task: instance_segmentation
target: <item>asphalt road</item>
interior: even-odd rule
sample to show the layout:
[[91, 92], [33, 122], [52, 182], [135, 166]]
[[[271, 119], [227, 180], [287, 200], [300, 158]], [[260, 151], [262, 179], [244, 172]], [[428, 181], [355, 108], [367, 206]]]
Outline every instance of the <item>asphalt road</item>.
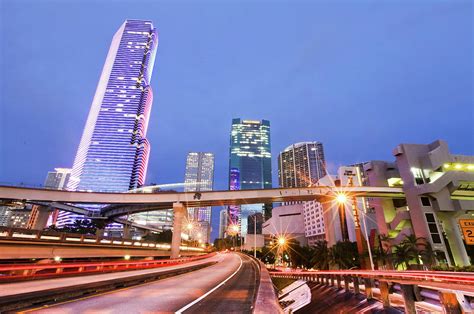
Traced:
[[252, 313], [254, 297], [256, 296], [257, 290], [258, 268], [255, 262], [250, 258], [241, 254], [242, 262], [242, 267], [232, 278], [221, 287], [214, 292], [210, 294], [200, 302], [197, 303], [183, 313], [239, 313]]
[[[30, 313], [46, 313], [50, 314], [59, 313], [63, 314], [72, 313], [171, 313], [181, 310], [193, 303], [193, 305], [187, 308], [185, 313], [229, 313], [234, 312], [243, 313], [250, 312], [255, 288], [255, 267], [248, 257], [232, 253], [218, 255], [219, 263], [203, 269], [173, 277], [137, 286], [117, 290], [68, 302], [43, 307], [26, 311]], [[212, 290], [228, 278], [224, 284], [198, 302], [197, 300]]]

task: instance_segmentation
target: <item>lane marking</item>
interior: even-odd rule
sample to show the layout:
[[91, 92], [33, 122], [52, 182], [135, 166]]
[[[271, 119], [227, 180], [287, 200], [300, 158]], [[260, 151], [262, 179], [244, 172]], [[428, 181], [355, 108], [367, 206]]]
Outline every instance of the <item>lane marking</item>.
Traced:
[[[162, 279], [155, 280], [139, 284], [125, 287], [103, 292], [72, 299], [63, 301], [56, 303], [42, 305], [37, 307], [23, 310], [17, 312], [18, 314], [29, 313], [35, 311], [47, 310], [47, 309], [71, 303], [83, 301], [89, 299], [96, 297], [100, 297], [130, 289], [137, 288], [148, 285], [155, 284], [159, 281], [180, 277], [189, 274], [189, 273], [185, 273], [169, 277]], [[221, 263], [223, 259], [222, 255], [217, 263]], [[195, 265], [202, 264], [199, 263]]]
[[182, 314], [183, 312], [191, 307], [203, 299], [216, 290], [223, 285], [235, 275], [238, 273], [241, 268], [243, 264], [242, 258], [241, 258], [239, 254], [238, 256], [240, 260], [240, 264], [237, 270], [233, 273], [227, 278], [209, 291], [197, 299], [188, 304], [175, 312], [177, 314]]

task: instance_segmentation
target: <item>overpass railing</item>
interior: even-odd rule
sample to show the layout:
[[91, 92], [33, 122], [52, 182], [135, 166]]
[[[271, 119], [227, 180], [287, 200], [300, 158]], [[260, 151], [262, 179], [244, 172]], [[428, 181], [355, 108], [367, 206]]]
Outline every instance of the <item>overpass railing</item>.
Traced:
[[363, 289], [368, 299], [373, 299], [373, 289], [377, 289], [384, 308], [390, 307], [390, 294], [396, 290], [400, 292], [403, 299], [406, 313], [416, 313], [416, 302], [420, 302], [426, 299], [434, 300], [438, 302], [440, 307], [447, 313], [456, 313], [467, 312], [472, 313], [474, 310], [472, 303], [474, 299], [474, 273], [466, 272], [417, 271], [364, 271], [351, 270], [347, 271], [309, 271], [269, 272], [272, 277], [299, 279], [335, 287], [339, 289], [344, 289], [349, 293], [351, 285], [355, 294], [359, 294]]
[[[117, 247], [148, 249], [152, 250], [156, 249], [168, 251], [171, 250], [171, 245], [164, 243], [156, 243], [148, 241], [98, 236], [94, 235], [87, 235], [71, 233], [64, 233], [52, 231], [44, 231], [20, 228], [0, 227], [0, 241], [4, 240], [17, 241], [24, 241], [26, 240], [38, 243], [66, 243], [73, 244], [96, 245], [103, 245]], [[206, 252], [204, 248], [185, 246], [180, 246], [180, 250], [198, 252]]]
[[84, 275], [94, 273], [116, 272], [121, 271], [136, 270], [163, 267], [187, 263], [208, 258], [213, 256], [217, 253], [209, 253], [209, 254], [186, 258], [159, 260], [120, 261], [102, 262], [86, 262], [64, 263], [40, 264], [22, 264], [0, 265], [0, 283], [28, 280], [79, 275]]

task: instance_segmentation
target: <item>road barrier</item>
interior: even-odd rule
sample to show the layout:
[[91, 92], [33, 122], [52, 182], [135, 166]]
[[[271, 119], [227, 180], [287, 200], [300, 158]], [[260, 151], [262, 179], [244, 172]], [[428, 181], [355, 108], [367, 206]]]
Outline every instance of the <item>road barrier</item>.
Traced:
[[427, 299], [433, 300], [438, 299], [440, 305], [446, 313], [473, 313], [474, 310], [471, 305], [474, 294], [474, 273], [425, 271], [363, 271], [351, 270], [349, 271], [316, 271], [294, 272], [269, 272], [272, 277], [299, 279], [316, 282], [320, 284], [337, 287], [339, 289], [345, 289], [348, 293], [350, 290], [350, 284], [352, 284], [354, 293], [359, 294], [362, 287], [368, 300], [373, 298], [373, 288], [378, 288], [380, 292], [380, 298], [383, 304], [384, 308], [390, 307], [390, 301], [389, 294], [395, 290], [400, 291], [404, 301], [405, 313], [416, 314], [415, 302]]
[[157, 272], [149, 274], [136, 275], [124, 278], [104, 280], [104, 281], [76, 285], [64, 287], [24, 293], [8, 296], [0, 297], [0, 314], [9, 311], [14, 311], [27, 308], [33, 306], [39, 306], [44, 304], [53, 303], [75, 299], [86, 296], [140, 284], [186, 273], [204, 268], [213, 265], [218, 262], [208, 262], [202, 264], [165, 271]]
[[[148, 241], [118, 238], [96, 236], [94, 235], [85, 235], [70, 233], [66, 233], [51, 231], [44, 231], [20, 228], [0, 227], [0, 241], [8, 240], [11, 241], [26, 241], [41, 244], [71, 244], [100, 245], [127, 248], [136, 248], [153, 250], [157, 249], [167, 251], [171, 250], [171, 244], [156, 243]], [[184, 246], [180, 246], [180, 250], [184, 251], [201, 252], [205, 252], [204, 248]]]
[[257, 314], [272, 313], [278, 314], [283, 312], [279, 304], [277, 295], [269, 273], [265, 265], [260, 260], [254, 259], [257, 264], [258, 264], [259, 274], [260, 277], [258, 286], [257, 295], [255, 299], [253, 313]]
[[73, 276], [78, 275], [84, 275], [94, 273], [99, 273], [123, 271], [171, 266], [208, 258], [215, 255], [214, 252], [209, 254], [187, 258], [156, 260], [137, 260], [102, 262], [59, 263], [45, 264], [28, 264], [0, 265], [0, 283], [57, 277]]

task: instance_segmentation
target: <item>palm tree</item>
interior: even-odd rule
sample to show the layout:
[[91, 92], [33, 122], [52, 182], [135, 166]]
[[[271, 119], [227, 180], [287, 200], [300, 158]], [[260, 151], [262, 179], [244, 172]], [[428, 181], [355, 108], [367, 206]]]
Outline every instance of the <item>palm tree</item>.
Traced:
[[387, 265], [389, 269], [393, 269], [392, 254], [392, 247], [391, 238], [384, 234], [381, 234], [377, 237], [379, 238], [379, 242], [378, 246], [374, 251], [374, 255], [377, 261], [381, 263], [384, 269], [385, 269]]
[[421, 258], [423, 262], [423, 264], [427, 266], [431, 270], [432, 266], [436, 265], [438, 261], [437, 258], [437, 254], [442, 251], [436, 250], [434, 250], [430, 242], [426, 242], [424, 249], [420, 251]]
[[427, 242], [425, 238], [423, 237], [417, 237], [414, 235], [407, 235], [403, 241], [401, 242], [407, 245], [411, 251], [413, 256], [414, 257], [417, 264], [418, 264], [419, 266], [420, 262], [419, 256], [423, 248], [419, 248], [421, 247], [425, 247]]
[[331, 260], [330, 255], [330, 251], [327, 244], [327, 241], [323, 240], [321, 240], [316, 242], [313, 251], [313, 257], [311, 260], [312, 263], [317, 269], [322, 270], [328, 270]]
[[331, 259], [334, 264], [338, 265], [339, 269], [347, 269], [356, 267], [360, 267], [359, 257], [357, 249], [357, 245], [355, 242], [343, 241], [338, 241], [335, 245], [330, 248], [330, 255]]
[[413, 259], [414, 258], [413, 251], [410, 245], [407, 243], [402, 242], [398, 245], [394, 245], [393, 260], [394, 265], [397, 269], [400, 266], [404, 266], [405, 269], [408, 269], [409, 265], [409, 261]]

